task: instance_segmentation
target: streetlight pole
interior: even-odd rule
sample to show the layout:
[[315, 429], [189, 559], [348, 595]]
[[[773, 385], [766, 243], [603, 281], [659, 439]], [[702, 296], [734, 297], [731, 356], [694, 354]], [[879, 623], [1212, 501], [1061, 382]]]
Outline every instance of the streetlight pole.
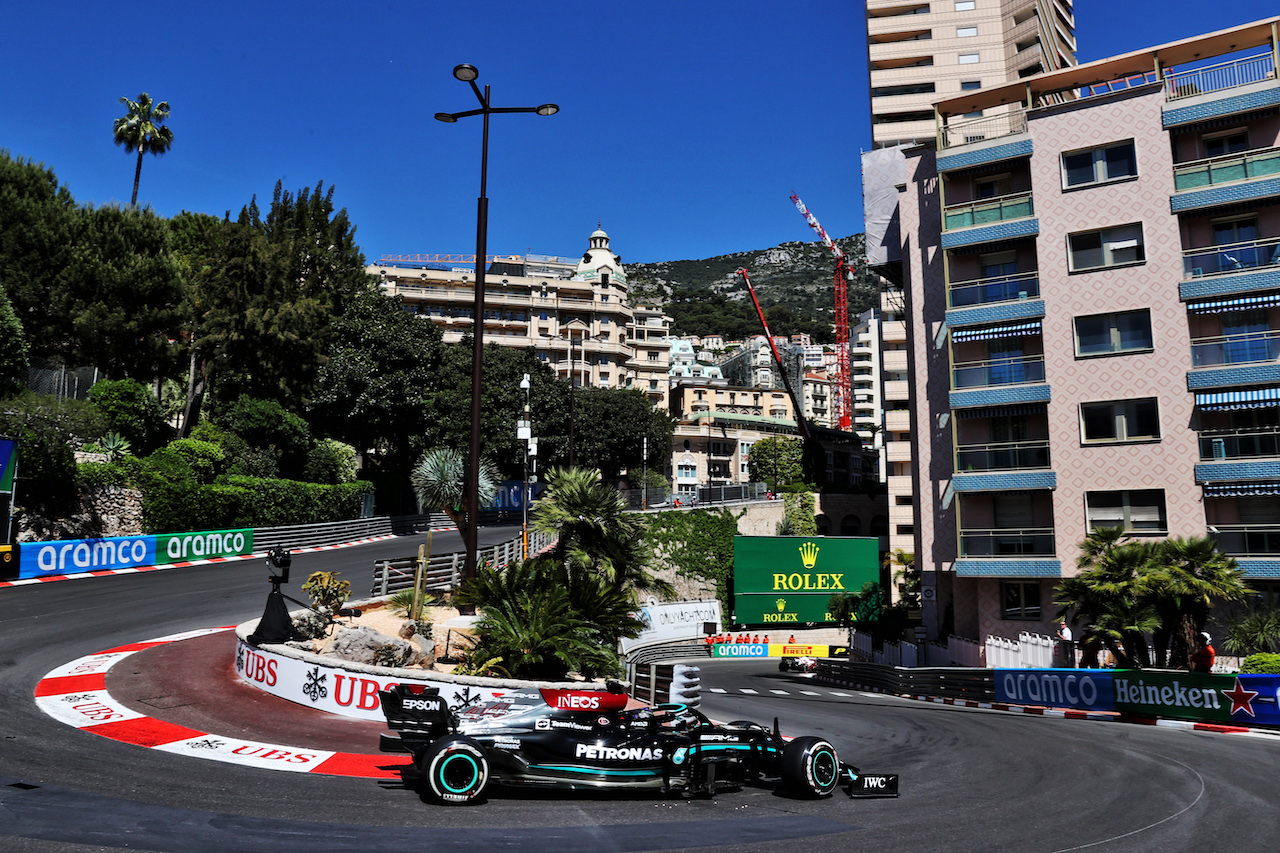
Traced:
[[519, 387], [524, 391], [525, 397], [524, 415], [523, 420], [518, 424], [517, 439], [524, 441], [524, 448], [523, 483], [521, 496], [522, 512], [522, 559], [528, 559], [528, 530], [529, 476], [529, 467], [530, 445], [532, 439], [531, 426], [531, 413], [529, 397], [530, 393], [530, 375], [525, 373]]
[[490, 89], [487, 83], [482, 92], [475, 82], [479, 72], [473, 65], [459, 64], [453, 70], [453, 77], [470, 85], [480, 104], [480, 108], [456, 113], [435, 113], [435, 119], [452, 124], [460, 118], [483, 115], [480, 190], [477, 209], [477, 235], [475, 289], [473, 312], [472, 386], [470, 435], [465, 507], [468, 521], [464, 542], [466, 552], [463, 579], [476, 576], [478, 540], [481, 402], [485, 274], [488, 202], [487, 195], [487, 164], [490, 114], [495, 113], [534, 113], [545, 116], [554, 115], [560, 109], [554, 104], [545, 104], [535, 107], [493, 108], [490, 104]]

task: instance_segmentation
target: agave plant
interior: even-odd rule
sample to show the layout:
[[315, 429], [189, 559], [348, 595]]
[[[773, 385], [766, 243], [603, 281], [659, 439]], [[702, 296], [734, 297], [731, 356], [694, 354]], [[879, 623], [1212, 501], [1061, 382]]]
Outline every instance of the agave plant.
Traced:
[[100, 444], [103, 452], [107, 455], [109, 461], [113, 462], [118, 461], [130, 453], [131, 443], [119, 433], [112, 431], [103, 436]]
[[[424, 511], [439, 509], [447, 513], [452, 521], [461, 529], [465, 527], [462, 509], [466, 488], [467, 472], [466, 455], [460, 451], [449, 448], [436, 448], [423, 454], [410, 473], [410, 482], [420, 507]], [[492, 502], [497, 493], [497, 472], [492, 463], [482, 458], [479, 471], [479, 504], [483, 506]]]

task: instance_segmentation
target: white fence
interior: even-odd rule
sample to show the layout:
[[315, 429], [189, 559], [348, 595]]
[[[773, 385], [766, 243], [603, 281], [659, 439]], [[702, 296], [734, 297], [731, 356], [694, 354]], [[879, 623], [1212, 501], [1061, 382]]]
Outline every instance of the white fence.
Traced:
[[1023, 668], [1052, 668], [1055, 664], [1055, 649], [1058, 643], [1053, 638], [1028, 632], [1020, 632], [1018, 641], [996, 636], [988, 636], [985, 643], [985, 667], [990, 668], [1016, 669]]

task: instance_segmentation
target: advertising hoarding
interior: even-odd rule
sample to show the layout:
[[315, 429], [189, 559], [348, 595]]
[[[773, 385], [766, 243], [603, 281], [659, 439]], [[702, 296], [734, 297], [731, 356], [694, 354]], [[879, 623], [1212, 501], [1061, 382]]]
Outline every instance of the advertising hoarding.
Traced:
[[736, 536], [734, 540], [734, 617], [738, 624], [771, 625], [835, 624], [835, 620], [828, 611], [828, 602], [833, 594], [860, 591], [865, 583], [878, 583], [880, 569], [878, 539], [867, 537], [788, 537]]

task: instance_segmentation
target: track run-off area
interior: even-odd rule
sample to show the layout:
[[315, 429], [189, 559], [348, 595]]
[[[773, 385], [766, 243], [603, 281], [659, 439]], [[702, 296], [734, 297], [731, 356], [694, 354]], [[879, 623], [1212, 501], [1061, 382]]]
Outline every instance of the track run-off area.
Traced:
[[[751, 851], [998, 851], [1271, 849], [1280, 833], [1280, 811], [1273, 806], [1280, 738], [1150, 727], [947, 705], [818, 684], [813, 678], [780, 672], [768, 661], [702, 661], [703, 711], [716, 719], [779, 720], [784, 735], [819, 734], [834, 743], [842, 758], [870, 772], [899, 773], [902, 795], [897, 800], [792, 800], [760, 787], [691, 800], [653, 795], [491, 792], [483, 804], [460, 808], [429, 804], [391, 769], [405, 758], [377, 753], [377, 725], [335, 719], [234, 683], [234, 634], [218, 630], [259, 616], [269, 588], [261, 559], [0, 588], [0, 850], [331, 851], [403, 850], [641, 851], [704, 848]], [[46, 712], [49, 696], [89, 696], [100, 685], [108, 702], [124, 701], [135, 728], [193, 732], [174, 749], [118, 738]], [[374, 772], [277, 772], [268, 758], [255, 763], [200, 759], [192, 744], [208, 738], [278, 749], [367, 757]], [[421, 537], [402, 537], [295, 555], [294, 578], [320, 570], [341, 572], [360, 598], [370, 585], [374, 560], [415, 554]], [[120, 649], [103, 679], [64, 693], [41, 691], [75, 664]], [[511, 537], [510, 528], [481, 530], [482, 544]]]

